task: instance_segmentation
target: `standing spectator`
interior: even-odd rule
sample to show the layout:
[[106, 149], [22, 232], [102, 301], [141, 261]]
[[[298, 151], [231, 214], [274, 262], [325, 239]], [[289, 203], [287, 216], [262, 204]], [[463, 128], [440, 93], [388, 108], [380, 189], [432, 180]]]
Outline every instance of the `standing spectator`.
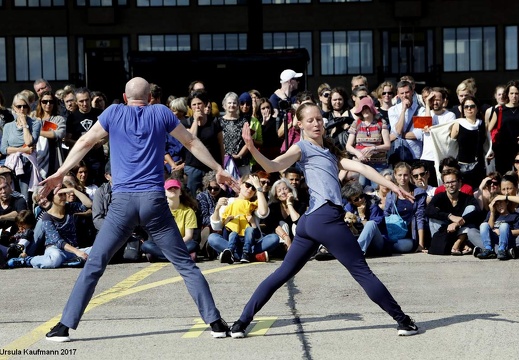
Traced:
[[487, 154], [490, 147], [490, 138], [485, 123], [480, 116], [479, 103], [473, 96], [467, 95], [462, 102], [462, 117], [455, 122], [451, 128], [450, 137], [458, 142], [458, 154], [457, 158], [460, 165], [463, 178], [473, 188], [477, 188], [484, 177], [486, 173], [485, 165], [488, 159], [489, 161], [494, 154]]
[[459, 105], [454, 106], [449, 110], [455, 114], [456, 118], [460, 118], [464, 116], [462, 116], [462, 103], [467, 96], [475, 96], [477, 89], [475, 80], [473, 78], [469, 78], [464, 80], [460, 83], [456, 89], [456, 93], [459, 103]]
[[[422, 152], [422, 140], [423, 134], [422, 129], [414, 129], [413, 116], [419, 115], [420, 116], [424, 115], [425, 109], [417, 102], [413, 100], [414, 92], [411, 83], [407, 81], [400, 81], [397, 85], [397, 93], [401, 102], [395, 105], [388, 110], [391, 131], [390, 136], [391, 141], [394, 141], [398, 138], [405, 139], [413, 154], [413, 159], [417, 160], [420, 159]], [[397, 162], [403, 160], [395, 158], [394, 160], [390, 161], [393, 165]]]
[[[327, 136], [333, 139], [335, 145], [340, 147], [341, 149], [345, 149], [348, 136], [347, 130], [354, 120], [354, 116], [348, 106], [346, 89], [338, 87], [331, 90], [328, 103], [329, 111], [322, 116], [328, 118], [328, 121], [325, 128]], [[342, 141], [342, 147], [340, 146]]]
[[258, 108], [256, 112], [259, 116], [258, 120], [259, 119], [261, 123], [262, 130], [263, 144], [261, 147], [262, 152], [267, 158], [272, 159], [280, 155], [280, 149], [282, 141], [278, 135], [276, 127], [276, 119], [273, 115], [272, 106], [269, 100], [265, 98], [258, 99]]
[[[329, 107], [329, 98], [331, 94], [331, 88], [329, 84], [325, 83], [323, 83], [318, 87], [318, 91], [317, 91], [319, 99], [318, 105], [320, 106], [321, 110], [321, 111], [323, 115], [331, 110]], [[325, 120], [325, 126], [328, 121], [328, 119]]]
[[[214, 159], [220, 164], [224, 164], [223, 158], [224, 154], [222, 129], [220, 123], [204, 112], [204, 109], [209, 102], [207, 94], [202, 92], [194, 92], [187, 101], [193, 112], [192, 124], [188, 131], [200, 139]], [[184, 171], [187, 176], [187, 186], [194, 197], [198, 191], [202, 186], [202, 181], [203, 177], [210, 169], [205, 164], [200, 161], [187, 150]]]
[[241, 136], [241, 132], [244, 123], [248, 123], [247, 118], [240, 116], [238, 105], [238, 98], [237, 94], [233, 92], [229, 92], [225, 96], [222, 102], [225, 113], [219, 120], [222, 127], [223, 139], [225, 155], [225, 161], [226, 167], [229, 160], [235, 161], [234, 162], [238, 168], [240, 177], [250, 173], [250, 156]]
[[7, 156], [5, 164], [12, 169], [18, 174], [14, 180], [16, 185], [26, 200], [30, 200], [29, 194], [39, 181], [39, 175], [35, 148], [40, 134], [41, 124], [39, 121], [35, 121], [28, 116], [30, 104], [27, 98], [23, 95], [19, 93], [14, 96], [12, 107], [15, 117], [15, 121], [9, 123], [4, 126], [0, 149], [1, 153]]
[[[386, 153], [390, 148], [390, 142], [389, 133], [386, 122], [380, 119], [379, 114], [374, 105], [371, 97], [367, 96], [360, 101], [354, 112], [360, 118], [353, 122], [349, 129], [348, 141], [346, 145], [346, 150], [353, 155], [356, 160], [363, 162], [374, 168], [379, 172], [388, 167]], [[359, 178], [361, 185], [370, 185], [375, 186], [361, 174]]]
[[[447, 98], [447, 91], [438, 87], [431, 88], [429, 95], [424, 100], [426, 104], [425, 109], [425, 116], [432, 116], [432, 126], [439, 125], [452, 122], [456, 119], [455, 114], [445, 109], [443, 105]], [[434, 186], [438, 186], [438, 181], [434, 165], [435, 155], [435, 151], [434, 146], [428, 126], [425, 126], [423, 130], [423, 150], [420, 158], [426, 165], [426, 169], [430, 177], [429, 182]]]
[[[67, 119], [67, 124], [65, 144], [71, 148], [75, 145], [76, 141], [92, 127], [97, 122], [102, 110], [96, 108], [92, 108], [91, 103], [90, 91], [85, 88], [80, 88], [75, 92], [78, 109], [69, 115]], [[93, 180], [96, 185], [100, 185], [104, 180], [104, 175], [105, 157], [103, 147], [107, 140], [102, 138], [85, 157], [84, 160], [91, 172]]]
[[388, 114], [389, 108], [393, 105], [392, 101], [395, 95], [395, 91], [393, 83], [389, 82], [390, 81], [385, 81], [379, 85], [375, 92], [378, 100], [379, 105], [377, 108], [383, 119], [389, 124], [389, 118]]
[[44, 178], [55, 173], [56, 170], [60, 167], [64, 160], [64, 155], [62, 151], [62, 141], [66, 134], [66, 119], [58, 114], [58, 99], [49, 91], [43, 91], [39, 99], [35, 114], [35, 118], [41, 122], [41, 129], [39, 138], [36, 146], [38, 166], [41, 176]]
[[494, 144], [494, 148], [496, 165], [496, 170], [502, 174], [503, 174], [510, 170], [514, 163], [514, 157], [519, 151], [518, 141], [519, 131], [519, 80], [513, 80], [508, 83], [504, 92], [503, 99], [506, 103], [502, 108], [502, 118], [501, 127], [497, 133], [497, 143]]
[[159, 85], [152, 83], [150, 83], [150, 89], [151, 97], [150, 104], [161, 104], [161, 101], [162, 89]]
[[107, 104], [108, 101], [106, 96], [103, 92], [99, 91], [92, 91], [91, 96], [92, 101], [91, 102], [91, 107], [103, 110], [106, 108]]
[[248, 92], [250, 96], [252, 101], [252, 106], [251, 104], [252, 110], [252, 117], [254, 117], [258, 119], [260, 118], [260, 114], [258, 110], [259, 108], [259, 101], [262, 97], [259, 91], [254, 89], [252, 89]]
[[280, 110], [286, 110], [283, 105], [280, 108], [280, 101], [284, 100], [286, 102], [290, 105], [295, 103], [295, 97], [293, 97], [293, 93], [298, 89], [298, 81], [297, 79], [303, 76], [303, 73], [297, 73], [290, 69], [285, 69], [280, 75], [280, 79], [281, 87], [274, 92], [269, 99], [274, 109], [274, 117], [278, 117]]

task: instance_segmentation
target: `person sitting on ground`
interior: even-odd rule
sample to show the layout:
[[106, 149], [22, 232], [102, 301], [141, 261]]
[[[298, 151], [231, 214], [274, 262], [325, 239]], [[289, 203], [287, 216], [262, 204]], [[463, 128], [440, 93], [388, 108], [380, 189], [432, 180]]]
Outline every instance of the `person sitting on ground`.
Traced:
[[427, 164], [423, 160], [419, 160], [414, 162], [411, 167], [412, 182], [413, 182], [415, 186], [422, 189], [426, 192], [427, 196], [426, 205], [430, 202], [435, 193], [436, 188], [428, 184], [429, 179], [431, 175], [427, 169]]
[[[484, 247], [481, 251], [477, 251], [477, 258], [482, 259], [487, 259], [496, 258], [500, 260], [506, 260], [516, 257], [515, 251], [517, 238], [519, 234], [519, 214], [515, 212], [515, 205], [507, 200], [495, 200], [496, 196], [495, 194], [489, 205], [490, 210], [485, 220], [480, 226], [481, 239]], [[494, 249], [495, 245], [498, 245], [497, 256]]]
[[[455, 256], [464, 255], [472, 253], [472, 249], [467, 240], [476, 245], [481, 243], [481, 239], [477, 227], [480, 209], [475, 198], [465, 194], [460, 191], [461, 183], [461, 175], [459, 171], [455, 169], [447, 169], [443, 171], [441, 178], [447, 190], [434, 196], [426, 209], [426, 214], [430, 219], [430, 228], [432, 236], [431, 245], [429, 251], [430, 254], [444, 255], [449, 253], [448, 247], [450, 247], [450, 254]], [[447, 233], [447, 241], [442, 240]]]
[[279, 255], [282, 259], [290, 247], [295, 234], [295, 229], [300, 216], [306, 211], [306, 206], [298, 201], [297, 191], [286, 178], [281, 178], [275, 182], [271, 188], [269, 196], [269, 215], [262, 221], [265, 225], [263, 232], [267, 234], [271, 234], [276, 233], [279, 237], [279, 242], [283, 245], [282, 250]]
[[252, 255], [263, 251], [259, 243], [255, 243], [254, 229], [259, 227], [258, 221], [255, 217], [262, 219], [268, 216], [269, 210], [265, 195], [257, 176], [250, 175], [246, 175], [241, 178], [241, 182], [238, 196], [234, 198], [227, 198], [223, 197], [219, 199], [216, 205], [215, 210], [211, 218], [211, 227], [215, 230], [222, 230], [224, 234], [213, 233], [209, 235], [208, 239], [209, 245], [220, 254], [220, 262], [223, 263], [233, 264], [237, 258], [241, 263], [249, 263]]
[[[82, 266], [88, 258], [91, 247], [83, 248], [78, 248], [77, 235], [73, 214], [86, 211], [92, 204], [88, 196], [73, 188], [63, 188], [55, 192], [51, 192], [47, 195], [47, 199], [53, 203], [52, 207], [44, 215], [42, 219], [42, 226], [43, 230], [41, 236], [45, 237], [45, 251], [44, 255], [36, 256], [28, 256], [24, 258], [14, 258], [8, 261], [9, 268], [27, 267], [40, 268], [44, 269], [57, 268], [65, 264], [72, 266]], [[66, 203], [67, 194], [73, 192], [81, 202]]]
[[11, 235], [17, 232], [16, 225], [14, 221], [20, 211], [28, 209], [27, 203], [23, 197], [14, 197], [12, 194], [12, 189], [5, 176], [0, 175], [0, 228], [1, 232], [0, 245], [9, 246], [8, 238], [9, 239]]
[[72, 170], [75, 174], [80, 186], [84, 189], [84, 192], [88, 195], [91, 200], [93, 200], [95, 193], [98, 188], [98, 186], [92, 183], [89, 178], [89, 170], [85, 162], [82, 159], [77, 167]]
[[[193, 238], [194, 230], [198, 228], [197, 220], [195, 211], [196, 211], [198, 204], [195, 199], [190, 196], [187, 190], [182, 187], [182, 183], [176, 179], [168, 179], [165, 183], [164, 188], [165, 188], [168, 205], [172, 215], [174, 218], [185, 245], [194, 262], [196, 259], [196, 252], [199, 246], [197, 242]], [[161, 250], [155, 243], [152, 238], [143, 242], [141, 249], [151, 263], [157, 260], [164, 261], [168, 261]]]
[[404, 162], [398, 162], [394, 168], [394, 176], [396, 184], [403, 190], [414, 194], [414, 203], [407, 199], [398, 198], [394, 192], [390, 192], [386, 198], [386, 203], [384, 212], [385, 218], [394, 213], [395, 206], [401, 218], [407, 223], [408, 231], [404, 238], [398, 239], [389, 238], [394, 242], [393, 247], [393, 251], [399, 253], [406, 253], [414, 251], [419, 252], [425, 252], [426, 248], [425, 239], [425, 214], [426, 194], [424, 190], [414, 186], [410, 181], [410, 177], [411, 169], [410, 165]]
[[27, 256], [27, 252], [30, 248], [34, 246], [34, 229], [36, 222], [34, 215], [31, 211], [27, 210], [23, 210], [18, 213], [15, 219], [16, 224], [19, 231], [10, 238], [11, 244], [7, 252], [7, 259], [18, 257], [23, 257]]
[[[444, 170], [451, 169], [455, 169], [459, 171], [461, 170], [458, 160], [451, 156], [450, 156], [441, 160], [439, 164], [439, 170], [440, 176]], [[471, 196], [473, 196], [474, 192], [472, 186], [464, 182], [462, 177], [462, 184], [460, 190], [461, 192]], [[443, 184], [437, 187], [434, 193], [436, 195], [442, 192], [444, 192], [447, 190]]]
[[342, 192], [343, 199], [348, 200], [344, 208], [346, 212], [345, 221], [350, 222], [354, 229], [352, 232], [360, 230], [357, 240], [364, 254], [368, 256], [374, 256], [391, 255], [393, 242], [391, 242], [387, 236], [383, 209], [379, 207], [380, 200], [369, 195], [363, 193], [362, 185], [358, 182], [350, 182], [343, 187]]
[[479, 186], [478, 190], [474, 191], [474, 196], [478, 202], [479, 208], [486, 211], [490, 211], [489, 204], [494, 196], [500, 194], [501, 190], [500, 186], [501, 184], [501, 175], [497, 172], [491, 172], [484, 178]]
[[[385, 186], [378, 184], [378, 186], [372, 194], [374, 197], [378, 198], [379, 202], [379, 206], [383, 211], [385, 208], [386, 197], [390, 190], [390, 189]], [[380, 173], [383, 177], [390, 181], [393, 181], [393, 170], [389, 169], [385, 169], [380, 172]]]

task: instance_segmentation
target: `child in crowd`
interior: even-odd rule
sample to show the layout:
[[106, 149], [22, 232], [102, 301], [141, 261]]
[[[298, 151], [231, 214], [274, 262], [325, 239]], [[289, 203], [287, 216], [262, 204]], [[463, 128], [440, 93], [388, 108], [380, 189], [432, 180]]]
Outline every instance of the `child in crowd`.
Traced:
[[498, 244], [497, 258], [500, 260], [508, 260], [510, 257], [515, 259], [515, 239], [519, 234], [519, 214], [514, 211], [516, 205], [506, 200], [499, 200], [494, 197], [489, 205], [490, 209], [485, 222], [480, 225], [481, 239], [485, 248], [476, 255], [480, 259], [487, 259], [496, 258], [496, 254], [493, 247]]
[[[268, 215], [269, 211], [266, 199], [259, 178], [255, 176], [246, 175], [242, 177], [238, 196], [235, 198], [220, 198], [217, 203], [213, 214], [211, 217], [211, 225], [214, 230], [220, 230], [224, 227], [223, 235], [215, 233], [209, 235], [208, 241], [211, 247], [220, 253], [220, 262], [223, 263], [233, 264], [236, 257], [242, 263], [248, 263], [253, 253], [253, 243], [258, 226], [255, 215], [259, 218], [264, 218]], [[238, 242], [243, 242], [243, 250], [238, 247]], [[226, 233], [228, 234], [228, 242], [225, 238]]]
[[8, 250], [7, 255], [8, 259], [27, 256], [26, 252], [29, 247], [34, 244], [34, 229], [36, 222], [34, 215], [31, 211], [27, 210], [21, 210], [15, 218], [15, 222], [18, 228], [18, 232], [11, 237], [11, 244]]

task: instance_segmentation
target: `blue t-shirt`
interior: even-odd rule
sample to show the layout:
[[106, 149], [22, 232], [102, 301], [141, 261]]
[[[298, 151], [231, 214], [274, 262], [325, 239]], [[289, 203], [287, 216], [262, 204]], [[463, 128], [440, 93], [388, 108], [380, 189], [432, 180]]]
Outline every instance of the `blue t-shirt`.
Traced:
[[165, 134], [172, 132], [180, 122], [176, 116], [166, 107], [160, 104], [144, 106], [128, 106], [121, 104], [115, 104], [108, 107], [99, 117], [100, 126], [109, 133], [110, 147], [110, 158], [113, 184], [112, 193], [123, 192], [138, 192], [153, 191], [164, 192], [164, 162]]
[[328, 201], [341, 207], [342, 208], [341, 186], [338, 176], [338, 160], [328, 149], [312, 144], [304, 139], [296, 143], [301, 148], [301, 158], [299, 163], [304, 173], [305, 179], [309, 189], [309, 193], [310, 197], [309, 206], [306, 212], [308, 214], [316, 210]]

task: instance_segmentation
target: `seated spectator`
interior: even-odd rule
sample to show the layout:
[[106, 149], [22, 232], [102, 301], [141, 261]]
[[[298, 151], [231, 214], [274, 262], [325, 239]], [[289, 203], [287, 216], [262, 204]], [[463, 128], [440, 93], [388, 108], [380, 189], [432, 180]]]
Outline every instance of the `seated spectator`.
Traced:
[[1, 234], [0, 241], [0, 245], [9, 246], [9, 239], [11, 235], [16, 233], [18, 230], [14, 221], [17, 215], [23, 210], [27, 210], [28, 208], [27, 204], [23, 197], [14, 197], [12, 194], [12, 190], [5, 176], [0, 175], [0, 228]]
[[[91, 202], [88, 196], [73, 188], [63, 188], [57, 191], [49, 193], [47, 198], [53, 204], [50, 210], [42, 216], [42, 235], [45, 239], [45, 250], [44, 255], [36, 256], [28, 256], [24, 258], [14, 258], [8, 261], [9, 268], [27, 267], [40, 268], [57, 268], [65, 264], [71, 266], [82, 266], [87, 259], [90, 251], [90, 247], [84, 248], [78, 248], [76, 227], [73, 218], [73, 214], [86, 211], [87, 207], [91, 207]], [[66, 203], [67, 194], [72, 192], [80, 199], [82, 203]]]
[[[515, 212], [515, 205], [505, 200], [495, 200], [495, 195], [489, 206], [490, 210], [487, 215], [486, 220], [480, 226], [481, 238], [484, 248], [475, 255], [480, 259], [487, 259], [496, 258], [500, 260], [507, 260], [510, 258], [515, 258], [516, 239], [519, 234], [519, 214]], [[494, 247], [497, 245], [498, 247], [497, 256]]]
[[[352, 233], [358, 236], [357, 240], [364, 254], [368, 256], [378, 256], [391, 254], [392, 250], [393, 242], [388, 239], [385, 223], [384, 214], [384, 210], [379, 207], [379, 199], [363, 193], [362, 185], [357, 182], [352, 182], [345, 185], [342, 190], [342, 196], [347, 202], [344, 208], [346, 212], [345, 221], [351, 223], [350, 230], [353, 226]], [[355, 234], [355, 230], [360, 231], [360, 234]]]
[[297, 191], [289, 182], [286, 178], [281, 178], [274, 183], [270, 191], [269, 202], [269, 215], [263, 220], [264, 228], [262, 229], [265, 234], [277, 234], [279, 237], [279, 242], [284, 244], [282, 257], [290, 247], [295, 234], [295, 229], [300, 216], [306, 211], [306, 206], [298, 201], [297, 196]]
[[[195, 199], [191, 197], [187, 191], [182, 188], [182, 183], [178, 180], [174, 179], [170, 179], [165, 182], [164, 188], [165, 188], [168, 205], [172, 215], [189, 253], [194, 261], [196, 260], [196, 252], [198, 248], [198, 243], [193, 239], [194, 232], [198, 227], [195, 211], [198, 205]], [[151, 263], [157, 260], [164, 261], [168, 261], [158, 245], [151, 238], [143, 242], [141, 249]]]
[[203, 185], [203, 191], [199, 192], [196, 197], [198, 204], [198, 217], [199, 228], [201, 228], [200, 237], [198, 240], [201, 252], [203, 256], [209, 259], [214, 259], [216, 256], [213, 249], [208, 246], [207, 240], [209, 235], [213, 230], [211, 227], [211, 222], [210, 218], [215, 210], [216, 204], [221, 197], [226, 197], [225, 192], [217, 182], [216, 177], [216, 173], [213, 171], [209, 171], [204, 177], [202, 181]]
[[[260, 178], [260, 183], [263, 189], [264, 194], [270, 194], [270, 193], [272, 186], [271, 174], [266, 172], [262, 170], [260, 170], [256, 172], [256, 175]], [[268, 200], [270, 200], [270, 195], [268, 195], [267, 201]]]
[[500, 187], [501, 181], [501, 175], [497, 172], [491, 172], [483, 179], [479, 186], [478, 190], [474, 192], [474, 196], [478, 202], [479, 208], [483, 210], [488, 212], [490, 210], [489, 207], [490, 199], [502, 192]]
[[83, 188], [85, 193], [89, 196], [92, 201], [95, 193], [98, 188], [98, 186], [92, 183], [89, 177], [89, 169], [84, 161], [80, 161], [79, 165], [73, 169], [76, 177], [79, 182], [79, 185]]
[[384, 215], [386, 217], [394, 213], [395, 206], [402, 219], [406, 222], [408, 229], [406, 236], [401, 239], [389, 239], [394, 242], [393, 247], [393, 251], [399, 253], [408, 253], [413, 251], [420, 252], [425, 252], [426, 247], [425, 240], [425, 217], [426, 195], [425, 191], [411, 184], [410, 179], [411, 168], [406, 162], [398, 162], [394, 168], [394, 176], [396, 184], [401, 188], [409, 193], [413, 193], [416, 201], [412, 202], [410, 200], [398, 198], [392, 191], [387, 195], [386, 200]]
[[427, 169], [427, 165], [424, 161], [420, 160], [414, 162], [411, 167], [412, 182], [413, 182], [415, 186], [422, 189], [426, 192], [427, 196], [427, 203], [428, 205], [434, 195], [436, 188], [428, 184], [429, 179], [430, 175]]
[[9, 240], [10, 242], [9, 246], [6, 252], [6, 259], [8, 260], [12, 258], [23, 257], [27, 256], [27, 251], [29, 248], [34, 246], [34, 227], [36, 222], [33, 214], [28, 210], [23, 210], [16, 216], [15, 220], [18, 230]]
[[[439, 173], [441, 174], [444, 170], [451, 169], [455, 169], [460, 171], [460, 166], [457, 160], [454, 157], [450, 156], [441, 160], [439, 166]], [[462, 184], [460, 190], [461, 192], [471, 196], [473, 196], [473, 187], [468, 184], [463, 182], [463, 177], [462, 180]], [[446, 191], [444, 185], [439, 185], [436, 189], [434, 193], [435, 195], [442, 192]]]
[[[379, 207], [383, 210], [385, 209], [386, 197], [389, 192], [390, 192], [389, 188], [386, 187], [382, 185], [378, 185], [377, 189], [371, 194], [375, 197], [378, 198], [379, 202]], [[394, 180], [393, 175], [393, 170], [389, 169], [385, 169], [380, 172], [382, 176], [391, 181], [393, 181]]]
[[246, 175], [241, 178], [240, 191], [236, 198], [227, 198], [223, 197], [219, 199], [216, 205], [215, 210], [211, 217], [211, 227], [215, 230], [222, 230], [224, 234], [213, 233], [209, 235], [208, 239], [209, 245], [220, 254], [220, 262], [223, 263], [233, 264], [237, 258], [241, 263], [248, 263], [253, 255], [264, 252], [261, 240], [256, 241], [255, 230], [259, 228], [258, 218], [262, 219], [268, 216], [269, 210], [265, 196], [261, 187], [258, 176]]
[[478, 232], [479, 208], [476, 199], [472, 196], [465, 194], [460, 191], [461, 183], [461, 176], [459, 171], [455, 169], [448, 169], [443, 171], [442, 176], [442, 180], [448, 191], [435, 195], [426, 209], [426, 214], [430, 219], [431, 232], [432, 236], [431, 245], [429, 253], [434, 254], [441, 255], [450, 253], [452, 255], [464, 255], [472, 253], [472, 249], [467, 240], [476, 246], [482, 243]]
[[301, 206], [305, 206], [305, 210], [308, 206], [310, 197], [309, 194], [308, 189], [305, 182], [304, 183], [303, 175], [302, 171], [295, 167], [289, 167], [283, 172], [283, 177], [287, 179], [292, 186], [297, 192], [298, 196], [298, 201], [300, 202]]

